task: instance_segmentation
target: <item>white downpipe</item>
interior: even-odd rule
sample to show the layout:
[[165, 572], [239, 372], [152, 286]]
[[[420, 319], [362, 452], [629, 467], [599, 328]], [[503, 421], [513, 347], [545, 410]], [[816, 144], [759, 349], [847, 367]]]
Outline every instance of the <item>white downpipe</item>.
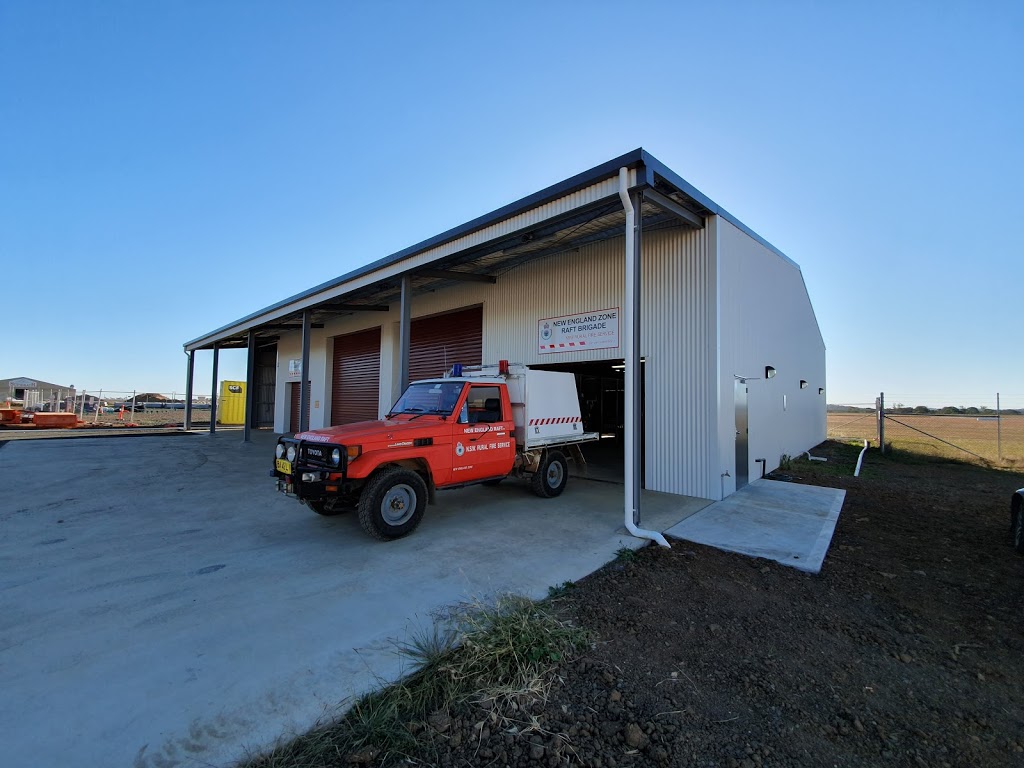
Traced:
[[864, 441], [864, 447], [860, 453], [858, 459], [856, 466], [854, 475], [855, 477], [859, 476], [859, 472], [860, 472], [864, 455], [869, 446], [869, 442], [866, 438]]
[[634, 396], [633, 387], [633, 369], [634, 347], [633, 339], [634, 295], [635, 282], [634, 277], [635, 256], [634, 211], [628, 192], [628, 169], [622, 166], [619, 170], [619, 195], [625, 210], [625, 285], [623, 324], [625, 376], [624, 398], [626, 406], [624, 428], [625, 472], [625, 496], [624, 515], [625, 527], [631, 535], [653, 541], [666, 548], [671, 547], [661, 533], [639, 528], [634, 524], [634, 503], [636, 478], [634, 474], [635, 436], [634, 410], [632, 406]]

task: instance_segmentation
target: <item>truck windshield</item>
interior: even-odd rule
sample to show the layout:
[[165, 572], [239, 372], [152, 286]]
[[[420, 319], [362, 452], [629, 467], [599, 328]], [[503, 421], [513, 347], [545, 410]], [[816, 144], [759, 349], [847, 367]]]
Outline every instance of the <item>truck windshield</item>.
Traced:
[[427, 414], [451, 416], [463, 390], [465, 382], [432, 382], [412, 383], [398, 400], [389, 413], [389, 417], [398, 414], [415, 414], [420, 415]]

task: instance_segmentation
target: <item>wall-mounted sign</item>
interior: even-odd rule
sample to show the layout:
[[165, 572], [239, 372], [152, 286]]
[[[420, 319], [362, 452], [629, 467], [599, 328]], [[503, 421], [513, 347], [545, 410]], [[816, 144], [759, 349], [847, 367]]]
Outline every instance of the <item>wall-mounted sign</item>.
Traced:
[[9, 385], [13, 387], [30, 389], [34, 389], [38, 387], [38, 382], [27, 378], [19, 378], [10, 380]]
[[301, 380], [301, 359], [290, 359], [288, 363], [287, 380], [292, 381], [297, 381]]
[[539, 350], [541, 354], [599, 349], [619, 348], [619, 307], [538, 320], [538, 336]]

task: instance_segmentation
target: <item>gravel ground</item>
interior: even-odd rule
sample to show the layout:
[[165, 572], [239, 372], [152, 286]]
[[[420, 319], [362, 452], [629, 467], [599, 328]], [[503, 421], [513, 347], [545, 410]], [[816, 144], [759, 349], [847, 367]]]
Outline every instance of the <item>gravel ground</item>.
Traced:
[[851, 477], [858, 449], [828, 442], [814, 451], [830, 463], [793, 462], [789, 480], [845, 488], [848, 494], [822, 574], [810, 575], [773, 563], [677, 541], [671, 551], [650, 547], [614, 562], [572, 587], [559, 601], [565, 616], [594, 632], [598, 641], [588, 656], [563, 666], [550, 697], [514, 715], [513, 723], [495, 721], [479, 710], [438, 714], [424, 730], [421, 763], [451, 766], [791, 766], [1024, 766], [1024, 560], [1009, 547], [1009, 499], [1013, 490], [1024, 485], [1024, 475], [942, 460], [870, 454], [860, 478]]

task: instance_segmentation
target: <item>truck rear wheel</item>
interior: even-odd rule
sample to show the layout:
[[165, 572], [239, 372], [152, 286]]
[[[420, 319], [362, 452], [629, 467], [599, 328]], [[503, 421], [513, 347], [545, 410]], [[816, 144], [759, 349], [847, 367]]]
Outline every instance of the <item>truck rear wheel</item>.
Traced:
[[411, 533], [421, 522], [427, 502], [427, 486], [420, 475], [410, 470], [398, 467], [391, 467], [383, 470], [373, 477], [363, 490], [358, 506], [360, 524], [367, 533], [382, 541], [397, 539]]
[[560, 495], [565, 488], [568, 478], [568, 470], [566, 458], [560, 451], [548, 450], [545, 454], [536, 473], [532, 476], [531, 487], [535, 494], [541, 497], [550, 498]]

